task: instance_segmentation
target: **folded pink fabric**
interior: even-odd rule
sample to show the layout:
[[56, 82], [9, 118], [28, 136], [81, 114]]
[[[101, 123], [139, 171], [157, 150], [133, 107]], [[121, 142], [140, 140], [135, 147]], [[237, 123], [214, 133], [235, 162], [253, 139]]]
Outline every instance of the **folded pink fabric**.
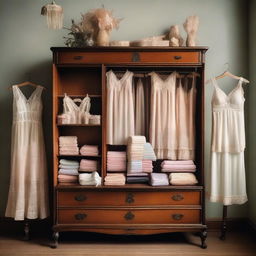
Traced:
[[90, 172], [97, 171], [98, 162], [95, 160], [82, 159], [80, 162], [80, 166], [79, 171]]
[[196, 166], [194, 165], [163, 165], [162, 167], [163, 169], [176, 170], [180, 170], [184, 169], [191, 170], [195, 170], [196, 168]]
[[78, 177], [77, 176], [69, 175], [59, 174], [58, 176], [58, 180], [60, 183], [67, 182], [76, 182], [78, 181]]
[[197, 171], [194, 169], [183, 169], [177, 170], [179, 169], [174, 170], [166, 169], [161, 169], [161, 172], [172, 173], [184, 173], [182, 172], [187, 173], [187, 172], [192, 173]]
[[99, 155], [99, 150], [97, 145], [85, 145], [80, 148], [80, 153], [81, 155], [90, 156], [95, 156]]
[[114, 172], [122, 172], [126, 171], [126, 152], [122, 151], [108, 151], [107, 154], [107, 171]]
[[164, 160], [161, 164], [161, 166], [166, 165], [194, 165], [194, 164], [193, 160], [180, 160], [176, 161], [170, 160]]

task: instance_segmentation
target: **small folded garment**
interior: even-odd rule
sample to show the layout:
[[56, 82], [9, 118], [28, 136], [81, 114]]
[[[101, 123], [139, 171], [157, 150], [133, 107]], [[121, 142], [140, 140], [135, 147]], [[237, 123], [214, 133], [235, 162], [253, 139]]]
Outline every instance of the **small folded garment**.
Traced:
[[79, 171], [84, 172], [92, 172], [97, 171], [98, 162], [95, 160], [82, 159], [80, 162], [80, 164]]
[[107, 171], [112, 172], [125, 172], [126, 170], [126, 152], [122, 151], [108, 151], [107, 154]]
[[143, 159], [154, 161], [156, 161], [156, 156], [153, 148], [151, 144], [149, 143], [145, 143], [144, 146], [144, 152]]
[[74, 161], [65, 159], [61, 159], [59, 162], [61, 166], [62, 165], [74, 167], [79, 167], [79, 162], [78, 161]]
[[194, 174], [192, 173], [171, 173], [169, 176], [170, 184], [173, 185], [196, 185], [198, 182]]
[[150, 182], [152, 186], [165, 186], [169, 185], [169, 182], [168, 175], [164, 173], [151, 173], [150, 176]]
[[125, 175], [122, 173], [107, 173], [107, 175], [104, 180], [104, 185], [125, 185]]
[[166, 160], [161, 163], [161, 171], [164, 172], [195, 172], [196, 170], [196, 166], [192, 160], [187, 160], [183, 161], [183, 160], [178, 161], [174, 161]]
[[129, 173], [140, 172], [144, 171], [142, 169], [142, 161], [136, 160], [131, 160], [133, 161], [129, 161], [128, 164], [127, 169]]
[[148, 173], [142, 172], [139, 172], [135, 173], [127, 173], [126, 175], [127, 177], [132, 176], [148, 176]]
[[91, 115], [89, 120], [89, 124], [96, 125], [100, 125], [101, 121], [101, 115]]
[[85, 173], [79, 174], [79, 184], [82, 185], [93, 186], [97, 186], [101, 185], [101, 178], [98, 173], [98, 172], [94, 171], [96, 172], [89, 173]]
[[147, 176], [128, 176], [127, 178], [126, 176], [126, 181], [128, 184], [139, 183], [149, 183], [149, 177]]
[[62, 155], [77, 155], [79, 154], [79, 150], [77, 141], [77, 137], [75, 136], [60, 136], [59, 139], [59, 154]]
[[142, 163], [142, 171], [145, 172], [149, 173], [153, 172], [153, 167], [152, 160], [143, 160]]
[[71, 183], [76, 183], [78, 180], [77, 176], [71, 175], [60, 174], [59, 173], [58, 178], [59, 183], [66, 183], [64, 182]]
[[78, 170], [76, 169], [59, 169], [59, 173], [58, 171], [59, 174], [70, 175], [75, 176], [79, 175]]
[[83, 145], [80, 149], [80, 153], [81, 155], [90, 156], [98, 156], [99, 154], [99, 150], [97, 145]]

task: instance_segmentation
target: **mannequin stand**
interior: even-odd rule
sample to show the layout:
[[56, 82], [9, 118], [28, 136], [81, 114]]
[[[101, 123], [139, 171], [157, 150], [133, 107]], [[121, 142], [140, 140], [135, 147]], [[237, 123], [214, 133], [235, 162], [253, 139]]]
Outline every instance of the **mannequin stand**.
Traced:
[[27, 241], [30, 240], [30, 230], [29, 223], [26, 219], [24, 222], [24, 235], [23, 240]]
[[223, 208], [223, 215], [222, 219], [221, 232], [220, 238], [221, 240], [225, 240], [226, 239], [227, 223], [227, 210], [228, 208], [226, 207], [229, 207], [224, 205]]

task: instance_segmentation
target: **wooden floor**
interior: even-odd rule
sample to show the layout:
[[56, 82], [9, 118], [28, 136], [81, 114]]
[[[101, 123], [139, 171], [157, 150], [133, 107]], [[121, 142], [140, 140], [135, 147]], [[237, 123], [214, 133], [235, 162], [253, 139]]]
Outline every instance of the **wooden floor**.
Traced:
[[256, 244], [254, 239], [249, 234], [241, 232], [240, 233], [234, 232], [228, 234], [226, 241], [219, 240], [217, 232], [208, 232], [208, 237], [207, 241], [208, 249], [202, 249], [199, 247], [200, 243], [199, 237], [189, 234], [170, 234], [147, 236], [113, 236], [96, 234], [82, 233], [71, 233], [61, 234], [59, 247], [55, 249], [48, 248], [50, 242], [48, 238], [41, 238], [37, 235], [29, 241], [22, 241], [21, 237], [12, 235], [0, 236], [0, 256], [39, 256], [43, 255], [52, 256], [83, 256], [87, 255], [108, 256], [149, 256], [153, 255], [162, 256], [168, 255], [183, 256], [208, 256], [256, 256]]

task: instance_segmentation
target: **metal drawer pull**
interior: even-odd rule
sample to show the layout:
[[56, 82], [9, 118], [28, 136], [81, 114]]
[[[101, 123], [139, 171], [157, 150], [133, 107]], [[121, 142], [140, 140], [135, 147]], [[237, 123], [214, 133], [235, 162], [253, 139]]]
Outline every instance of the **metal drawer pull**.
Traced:
[[172, 196], [172, 199], [175, 201], [180, 201], [184, 199], [183, 195], [181, 194], [176, 194]]
[[128, 204], [134, 203], [134, 195], [132, 193], [128, 193], [126, 199], [126, 203], [130, 203]]
[[80, 202], [83, 201], [84, 201], [88, 198], [84, 195], [77, 195], [73, 198], [75, 198], [75, 200]]
[[125, 219], [128, 220], [132, 220], [135, 216], [132, 212], [128, 211], [130, 212], [127, 212], [124, 216]]
[[83, 59], [83, 56], [74, 56], [74, 60], [79, 60]]
[[182, 214], [173, 214], [172, 217], [174, 220], [180, 220], [185, 216]]
[[75, 215], [75, 219], [78, 220], [84, 220], [87, 216], [87, 214], [83, 214], [80, 213], [76, 214]]
[[179, 60], [183, 57], [181, 56], [174, 56], [175, 61], [176, 60]]
[[132, 56], [132, 62], [139, 62], [140, 60], [140, 56], [138, 52], [134, 52]]

